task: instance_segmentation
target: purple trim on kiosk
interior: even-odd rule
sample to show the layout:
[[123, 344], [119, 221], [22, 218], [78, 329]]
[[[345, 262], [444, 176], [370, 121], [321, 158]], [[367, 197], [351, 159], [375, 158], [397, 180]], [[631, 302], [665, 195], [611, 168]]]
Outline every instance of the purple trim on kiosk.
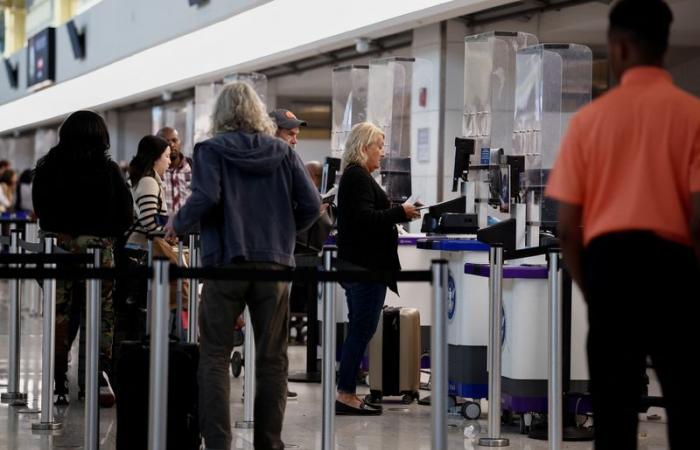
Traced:
[[416, 246], [417, 242], [418, 242], [419, 238], [414, 236], [412, 237], [399, 236], [398, 239], [398, 245], [403, 246]]
[[488, 245], [475, 239], [455, 239], [437, 237], [433, 238], [425, 238], [417, 239], [416, 244], [418, 248], [422, 249], [446, 251], [489, 251], [489, 246]]
[[547, 401], [547, 397], [525, 397], [513, 395], [504, 392], [502, 395], [502, 400], [503, 408], [512, 412], [518, 413], [531, 412], [546, 412], [548, 406]]
[[[503, 265], [503, 278], [516, 279], [548, 279], [548, 271], [546, 266], [537, 265], [529, 266], [522, 265], [518, 266], [507, 266]], [[487, 264], [465, 263], [464, 270], [465, 274], [468, 274], [485, 277], [489, 277], [490, 273], [490, 266]]]

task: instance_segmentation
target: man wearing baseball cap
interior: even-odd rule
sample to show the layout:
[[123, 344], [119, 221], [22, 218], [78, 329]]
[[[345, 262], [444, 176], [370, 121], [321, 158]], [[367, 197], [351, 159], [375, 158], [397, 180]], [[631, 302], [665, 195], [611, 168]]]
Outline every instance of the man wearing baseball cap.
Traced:
[[270, 116], [277, 125], [276, 137], [280, 138], [289, 144], [293, 148], [295, 148], [297, 143], [297, 137], [300, 131], [300, 127], [307, 127], [307, 122], [299, 119], [290, 111], [286, 109], [276, 109], [270, 113]]

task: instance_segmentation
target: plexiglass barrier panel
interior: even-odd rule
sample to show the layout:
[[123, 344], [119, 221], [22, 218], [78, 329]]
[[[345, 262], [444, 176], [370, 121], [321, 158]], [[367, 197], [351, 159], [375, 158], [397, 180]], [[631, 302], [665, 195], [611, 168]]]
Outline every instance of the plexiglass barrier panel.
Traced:
[[412, 104], [420, 105], [420, 101], [426, 102], [427, 98], [421, 99], [421, 90], [430, 85], [431, 68], [430, 62], [421, 59], [392, 57], [370, 61], [369, 73], [368, 106], [367, 119], [385, 131], [385, 156], [381, 166], [381, 182], [393, 204], [402, 203], [411, 196], [411, 146], [410, 137]]
[[332, 75], [332, 120], [331, 143], [332, 157], [342, 158], [346, 140], [352, 128], [356, 124], [367, 120], [367, 100], [369, 65], [352, 65], [333, 68]]
[[232, 82], [239, 81], [248, 83], [256, 91], [265, 105], [267, 101], [267, 78], [263, 73], [250, 72], [248, 73], [234, 73], [225, 77], [223, 81], [224, 85]]
[[[515, 59], [518, 50], [537, 43], [537, 38], [531, 34], [520, 32], [504, 32], [493, 31], [465, 37], [465, 77], [463, 135], [477, 140], [477, 150], [483, 148], [500, 148], [509, 149], [512, 144], [513, 116], [515, 87]], [[471, 164], [479, 164], [478, 150], [471, 160]]]
[[253, 72], [251, 73], [236, 73], [226, 76], [222, 82], [216, 82], [195, 86], [194, 115], [194, 143], [202, 141], [210, 137], [211, 117], [216, 100], [222, 89], [225, 84], [236, 81], [243, 81], [249, 83], [260, 97], [265, 104], [267, 93], [267, 77], [263, 74]]
[[572, 115], [591, 100], [592, 74], [592, 52], [588, 47], [574, 44], [546, 44], [530, 47], [519, 51], [516, 58], [516, 72], [515, 119], [513, 131], [513, 154], [525, 156], [525, 171], [521, 188], [521, 198], [531, 195], [535, 204], [542, 204], [541, 220], [544, 225], [555, 222], [555, 211], [552, 205], [543, 202], [542, 192], [559, 150], [560, 144]]

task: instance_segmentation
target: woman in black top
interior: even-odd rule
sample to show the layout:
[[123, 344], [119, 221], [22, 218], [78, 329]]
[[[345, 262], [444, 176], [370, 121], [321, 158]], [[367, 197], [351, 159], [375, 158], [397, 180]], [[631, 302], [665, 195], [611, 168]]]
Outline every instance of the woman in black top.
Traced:
[[[394, 271], [400, 270], [397, 248], [398, 242], [396, 224], [417, 218], [421, 216], [413, 204], [407, 203], [392, 208], [386, 194], [373, 178], [371, 173], [380, 167], [380, 162], [384, 155], [384, 133], [372, 123], [364, 122], [353, 127], [346, 143], [342, 164], [344, 169], [338, 192], [338, 246], [340, 259], [369, 270]], [[376, 330], [386, 295], [387, 286], [397, 292], [395, 280], [389, 280], [385, 283], [369, 282], [341, 283], [345, 290], [349, 314], [348, 335], [344, 343], [339, 373], [336, 413], [348, 415], [381, 415], [381, 408], [368, 405], [356, 396], [356, 375], [368, 344]]]
[[[111, 267], [114, 263], [113, 253], [115, 240], [124, 234], [133, 221], [133, 203], [131, 195], [118, 166], [108, 155], [109, 137], [106, 125], [100, 116], [90, 111], [79, 111], [70, 115], [61, 125], [58, 144], [39, 160], [35, 169], [32, 190], [32, 200], [41, 231], [58, 233], [58, 245], [65, 250], [78, 253], [85, 253], [88, 247], [95, 245], [102, 247], [102, 267]], [[84, 309], [85, 301], [85, 282], [58, 280], [56, 295], [55, 366], [55, 400], [57, 404], [68, 404], [67, 356], [73, 336], [69, 332], [69, 320], [79, 320], [71, 303], [78, 302]], [[100, 365], [101, 373], [110, 372], [114, 314], [112, 299], [112, 280], [102, 280], [101, 312]], [[105, 406], [113, 404], [115, 398], [106, 378], [100, 376], [100, 402]], [[83, 372], [79, 376], [79, 384], [83, 392]]]

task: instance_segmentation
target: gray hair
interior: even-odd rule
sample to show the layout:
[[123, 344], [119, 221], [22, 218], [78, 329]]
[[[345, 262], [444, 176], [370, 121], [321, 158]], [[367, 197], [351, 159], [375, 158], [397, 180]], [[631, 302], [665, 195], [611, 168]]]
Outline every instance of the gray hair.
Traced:
[[379, 136], [384, 136], [384, 132], [377, 126], [369, 122], [362, 122], [353, 126], [349, 135], [345, 143], [345, 149], [342, 158], [341, 170], [345, 170], [348, 165], [355, 164], [363, 166], [367, 159], [366, 155], [361, 149], [374, 143]]
[[211, 117], [211, 127], [210, 132], [212, 136], [221, 133], [236, 131], [257, 132], [274, 136], [275, 128], [271, 118], [267, 115], [265, 105], [255, 91], [248, 83], [237, 81], [225, 85], [216, 100]]

